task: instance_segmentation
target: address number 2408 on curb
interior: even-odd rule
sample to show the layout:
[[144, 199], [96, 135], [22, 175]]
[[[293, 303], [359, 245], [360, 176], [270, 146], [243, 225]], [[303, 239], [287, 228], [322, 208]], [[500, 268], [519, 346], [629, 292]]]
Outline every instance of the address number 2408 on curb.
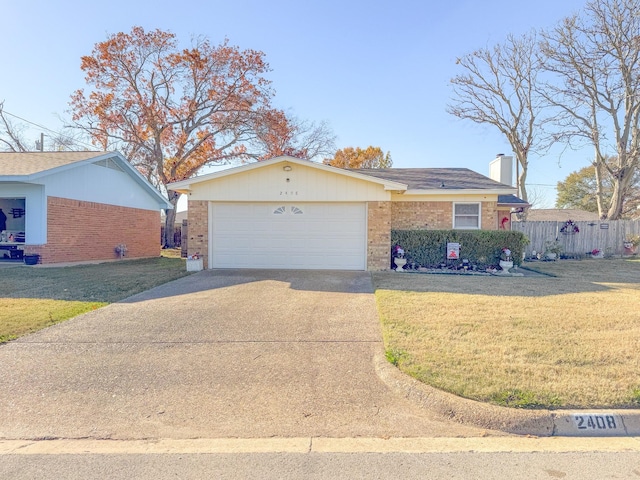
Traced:
[[623, 430], [623, 425], [620, 416], [611, 414], [610, 415], [604, 414], [574, 414], [573, 416], [574, 424], [578, 430]]

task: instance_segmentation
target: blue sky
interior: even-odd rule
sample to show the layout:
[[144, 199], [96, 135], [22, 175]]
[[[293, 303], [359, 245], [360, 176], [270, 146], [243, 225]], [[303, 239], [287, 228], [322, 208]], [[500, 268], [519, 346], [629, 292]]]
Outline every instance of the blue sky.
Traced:
[[[72, 92], [85, 86], [79, 57], [90, 54], [93, 46], [111, 34], [139, 25], [148, 30], [158, 28], [172, 31], [187, 45], [192, 35], [206, 35], [215, 44], [227, 37], [231, 44], [263, 51], [272, 70], [269, 76], [276, 91], [276, 105], [304, 119], [328, 122], [337, 136], [337, 148], [379, 146], [393, 155], [394, 167], [466, 167], [488, 175], [488, 163], [499, 153], [511, 154], [508, 143], [491, 128], [456, 119], [445, 111], [451, 96], [449, 81], [457, 72], [455, 58], [478, 48], [501, 42], [508, 33], [521, 34], [533, 28], [546, 28], [583, 7], [584, 0], [503, 0], [415, 1], [285, 0], [169, 1], [121, 0], [91, 4], [75, 1], [0, 0], [2, 15], [0, 94], [6, 111], [58, 131]], [[555, 184], [573, 171], [587, 164], [592, 151], [568, 152], [558, 147], [543, 157], [531, 157], [529, 183], [542, 194], [548, 207], [555, 201]], [[38, 139], [41, 131], [36, 128], [28, 131], [28, 138]]]

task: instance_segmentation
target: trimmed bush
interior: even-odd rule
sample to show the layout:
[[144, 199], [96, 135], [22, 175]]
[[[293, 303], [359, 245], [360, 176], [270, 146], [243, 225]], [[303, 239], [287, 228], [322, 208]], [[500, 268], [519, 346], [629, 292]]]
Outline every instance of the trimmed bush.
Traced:
[[446, 262], [447, 256], [446, 248], [448, 242], [460, 243], [460, 259], [453, 262], [460, 263], [462, 259], [468, 259], [471, 264], [483, 268], [498, 265], [503, 248], [509, 248], [512, 253], [512, 259], [515, 265], [521, 265], [524, 248], [530, 241], [522, 232], [499, 230], [475, 230], [471, 231], [459, 230], [391, 230], [391, 246], [400, 245], [405, 251], [405, 255], [410, 262], [414, 262], [423, 267], [437, 267]]

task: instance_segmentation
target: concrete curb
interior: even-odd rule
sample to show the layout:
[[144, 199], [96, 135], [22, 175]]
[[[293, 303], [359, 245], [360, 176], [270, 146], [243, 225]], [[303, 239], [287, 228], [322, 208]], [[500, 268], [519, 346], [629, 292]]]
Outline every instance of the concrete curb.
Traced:
[[103, 440], [81, 439], [31, 440], [0, 440], [0, 457], [4, 455], [89, 455], [209, 454], [278, 453], [308, 454], [315, 453], [431, 453], [498, 452], [513, 453], [554, 452], [558, 453], [581, 452], [640, 452], [640, 440], [633, 438], [594, 438], [489, 436], [485, 437], [450, 438], [446, 437], [393, 437], [389, 438], [354, 437], [338, 438], [324, 437], [272, 438], [222, 438], [174, 439], [164, 438], [144, 440]]
[[383, 354], [379, 353], [374, 357], [375, 368], [379, 377], [388, 387], [402, 395], [420, 407], [459, 423], [521, 435], [546, 436], [583, 436], [587, 437], [640, 436], [640, 410], [622, 410], [618, 409], [581, 411], [577, 410], [521, 410], [487, 404], [459, 397], [422, 383], [403, 373], [387, 361]]

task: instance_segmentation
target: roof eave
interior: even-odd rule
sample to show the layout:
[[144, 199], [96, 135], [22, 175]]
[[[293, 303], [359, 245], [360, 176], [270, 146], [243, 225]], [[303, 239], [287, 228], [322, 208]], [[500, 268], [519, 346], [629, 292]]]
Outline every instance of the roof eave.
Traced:
[[405, 191], [408, 185], [401, 183], [387, 180], [323, 164], [288, 156], [279, 156], [271, 159], [244, 165], [181, 181], [171, 183], [167, 185], [168, 189], [181, 193], [187, 193], [191, 190], [191, 186], [196, 183], [200, 183], [229, 176], [259, 168], [280, 163], [289, 163], [317, 169], [381, 185], [388, 191]]
[[29, 183], [34, 184], [39, 179], [84, 165], [91, 164], [104, 159], [111, 158], [116, 158], [120, 166], [129, 172], [136, 182], [153, 197], [157, 200], [159, 209], [173, 209], [173, 205], [137, 171], [137, 169], [130, 164], [123, 155], [116, 151], [111, 151], [103, 154], [91, 157], [86, 159], [68, 163], [60, 166], [26, 175], [22, 175], [0, 176], [0, 181], [7, 181], [15, 183]]
[[425, 189], [409, 189], [404, 192], [404, 195], [440, 195], [453, 194], [476, 195], [484, 194], [495, 195], [503, 195], [512, 194], [516, 191], [513, 189], [476, 189], [454, 188], [445, 188]]

